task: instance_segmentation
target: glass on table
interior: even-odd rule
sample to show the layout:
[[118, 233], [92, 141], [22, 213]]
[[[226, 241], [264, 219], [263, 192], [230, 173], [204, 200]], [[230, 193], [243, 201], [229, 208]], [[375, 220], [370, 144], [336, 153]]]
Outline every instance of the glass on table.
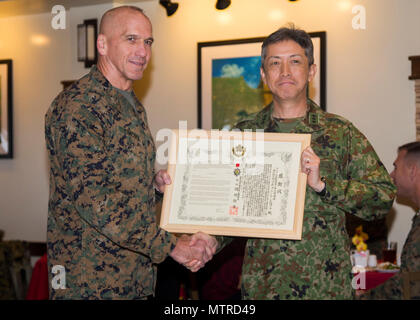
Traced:
[[383, 249], [382, 254], [384, 262], [389, 262], [395, 264], [396, 264], [397, 245], [397, 242], [387, 242], [387, 246]]

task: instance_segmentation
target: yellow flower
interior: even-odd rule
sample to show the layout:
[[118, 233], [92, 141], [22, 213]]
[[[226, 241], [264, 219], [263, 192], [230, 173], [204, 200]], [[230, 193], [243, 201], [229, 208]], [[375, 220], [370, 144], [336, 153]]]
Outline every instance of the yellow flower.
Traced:
[[364, 241], [368, 240], [369, 238], [367, 233], [363, 232], [363, 226], [361, 225], [359, 226], [355, 229], [356, 233], [356, 235], [359, 235], [363, 240]]
[[367, 250], [367, 245], [365, 242], [368, 238], [368, 237], [367, 233], [363, 232], [362, 227], [362, 225], [361, 225], [357, 227], [355, 231], [356, 231], [355, 235], [352, 238], [352, 242], [356, 247], [357, 251], [363, 251]]
[[367, 250], [367, 246], [366, 243], [362, 242], [360, 242], [359, 245], [356, 246], [357, 251], [363, 251]]

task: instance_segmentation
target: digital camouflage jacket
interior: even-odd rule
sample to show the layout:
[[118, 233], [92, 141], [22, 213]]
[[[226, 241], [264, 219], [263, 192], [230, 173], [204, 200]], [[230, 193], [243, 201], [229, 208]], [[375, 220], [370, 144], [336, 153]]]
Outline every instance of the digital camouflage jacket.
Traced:
[[[308, 99], [309, 110], [305, 117], [298, 122], [292, 133], [311, 133], [311, 146], [320, 159], [320, 174], [326, 178], [326, 192], [322, 197], [307, 185], [306, 191], [302, 240], [248, 239], [246, 247], [241, 280], [242, 295], [244, 299], [349, 299], [354, 297], [351, 281], [350, 243], [345, 227], [345, 211], [367, 220], [371, 220], [384, 217], [392, 206], [396, 190], [387, 171], [365, 136], [347, 120], [339, 116], [325, 112]], [[266, 132], [281, 132], [276, 121], [271, 118], [273, 105], [271, 103], [260, 112], [237, 124], [238, 129], [262, 129]]]
[[375, 299], [373, 300], [392, 299], [404, 299], [404, 290], [410, 290], [411, 299], [420, 299], [420, 281], [413, 282], [409, 284], [410, 288], [404, 288], [403, 281], [404, 283], [404, 274], [408, 272], [420, 272], [420, 214], [418, 213], [412, 218], [412, 226], [405, 242], [401, 256], [401, 264], [399, 272], [384, 283], [369, 291], [361, 297], [362, 300]]
[[[50, 297], [54, 299], [141, 299], [154, 293], [156, 270], [155, 264], [163, 261], [175, 246], [176, 238], [158, 227], [156, 220], [153, 180], [154, 174], [155, 146], [147, 122], [145, 110], [136, 98], [135, 108], [120, 94], [94, 66], [89, 73], [57, 96], [46, 114], [45, 123], [46, 141], [50, 164], [50, 188], [47, 238], [50, 288]], [[65, 290], [56, 282], [63, 274], [52, 274], [52, 268], [57, 265], [63, 266], [65, 270]]]

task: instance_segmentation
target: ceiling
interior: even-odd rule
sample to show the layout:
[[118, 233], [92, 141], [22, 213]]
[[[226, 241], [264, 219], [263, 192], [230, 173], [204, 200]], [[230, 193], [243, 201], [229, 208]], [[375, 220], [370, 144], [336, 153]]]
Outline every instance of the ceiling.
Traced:
[[114, 3], [112, 2], [123, 4], [146, 1], [153, 1], [151, 0], [84, 0], [0, 0], [0, 18], [21, 15], [37, 14], [42, 13], [51, 12], [53, 6], [58, 5], [63, 5], [66, 9], [70, 9], [72, 7], [76, 7], [109, 3]]

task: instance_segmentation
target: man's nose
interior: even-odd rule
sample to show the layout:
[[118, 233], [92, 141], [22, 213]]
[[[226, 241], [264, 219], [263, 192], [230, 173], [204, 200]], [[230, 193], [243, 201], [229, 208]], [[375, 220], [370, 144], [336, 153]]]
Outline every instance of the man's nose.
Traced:
[[147, 55], [148, 49], [146, 46], [147, 45], [143, 42], [140, 42], [138, 46], [136, 48], [136, 55], [141, 57], [145, 57]]
[[281, 75], [284, 76], [290, 76], [291, 72], [290, 74], [290, 67], [288, 63], [286, 62], [282, 62], [280, 67], [281, 69]]

